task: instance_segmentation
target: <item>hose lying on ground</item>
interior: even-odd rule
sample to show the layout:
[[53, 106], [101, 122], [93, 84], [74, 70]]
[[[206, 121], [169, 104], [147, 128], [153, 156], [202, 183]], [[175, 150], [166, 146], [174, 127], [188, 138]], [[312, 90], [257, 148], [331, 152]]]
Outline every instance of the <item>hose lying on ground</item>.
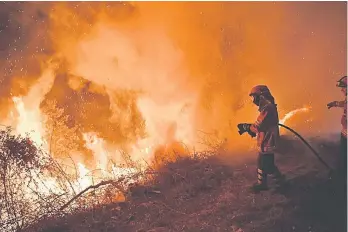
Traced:
[[315, 151], [313, 147], [299, 134], [295, 131], [289, 127], [285, 125], [279, 123], [278, 125], [290, 131], [298, 137], [312, 152], [319, 160], [330, 172], [331, 174], [333, 171], [333, 169], [322, 159], [317, 151]]

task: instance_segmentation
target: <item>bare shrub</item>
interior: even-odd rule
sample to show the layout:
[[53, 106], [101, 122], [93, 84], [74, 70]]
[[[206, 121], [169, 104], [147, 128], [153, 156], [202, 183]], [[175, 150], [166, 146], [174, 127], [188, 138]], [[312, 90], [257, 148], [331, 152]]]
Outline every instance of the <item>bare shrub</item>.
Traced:
[[78, 183], [76, 175], [70, 175], [64, 171], [63, 167], [41, 148], [34, 145], [28, 136], [14, 135], [9, 127], [8, 129], [0, 131], [0, 176], [1, 180], [0, 185], [0, 231], [20, 231], [48, 217], [56, 217], [60, 215], [88, 209], [100, 205], [119, 200], [122, 198], [122, 190], [127, 184], [126, 178], [118, 176], [110, 177], [110, 180], [96, 181], [93, 186], [81, 193], [75, 184]]

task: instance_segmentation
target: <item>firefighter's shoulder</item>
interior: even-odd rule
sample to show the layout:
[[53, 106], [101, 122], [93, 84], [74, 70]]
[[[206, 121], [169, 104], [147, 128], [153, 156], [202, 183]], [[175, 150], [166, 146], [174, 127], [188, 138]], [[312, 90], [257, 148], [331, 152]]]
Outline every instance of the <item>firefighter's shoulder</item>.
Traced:
[[272, 111], [277, 110], [277, 109], [276, 105], [270, 102], [268, 102], [262, 107], [262, 111]]

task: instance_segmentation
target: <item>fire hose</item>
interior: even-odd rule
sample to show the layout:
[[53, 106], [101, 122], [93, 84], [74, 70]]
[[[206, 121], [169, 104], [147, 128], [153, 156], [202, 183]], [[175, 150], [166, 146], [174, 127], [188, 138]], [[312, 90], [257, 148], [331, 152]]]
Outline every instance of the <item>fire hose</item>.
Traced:
[[321, 158], [319, 154], [305, 139], [299, 134], [294, 130], [287, 126], [279, 123], [278, 125], [286, 129], [294, 134], [307, 146], [318, 159], [330, 172], [331, 173], [333, 173], [333, 169]]
[[[307, 146], [318, 159], [330, 172], [329, 173], [330, 176], [333, 172], [333, 169], [322, 159], [317, 151], [304, 139], [301, 135], [291, 128], [283, 124], [279, 123], [278, 124], [278, 125], [286, 129], [294, 134]], [[243, 128], [243, 124], [238, 124], [237, 128], [238, 126], [239, 131], [238, 131], [240, 135], [247, 131]], [[248, 131], [250, 132], [248, 132], [251, 137], [255, 137], [256, 135], [255, 133]]]

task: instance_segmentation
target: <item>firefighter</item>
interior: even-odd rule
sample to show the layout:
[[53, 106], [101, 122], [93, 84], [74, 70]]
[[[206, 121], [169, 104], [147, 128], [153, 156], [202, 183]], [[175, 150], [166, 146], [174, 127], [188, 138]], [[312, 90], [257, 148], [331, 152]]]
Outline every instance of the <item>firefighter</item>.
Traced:
[[340, 144], [340, 156], [338, 160], [338, 173], [341, 178], [343, 178], [343, 179], [346, 184], [347, 168], [347, 76], [345, 76], [338, 80], [336, 86], [341, 88], [341, 90], [345, 97], [345, 100], [341, 101], [334, 101], [327, 104], [328, 109], [332, 108], [333, 107], [338, 107], [343, 108], [343, 114], [341, 118], [341, 124], [342, 126]]
[[253, 97], [253, 103], [259, 107], [259, 116], [254, 124], [244, 123], [238, 124], [239, 132], [241, 134], [247, 132], [253, 137], [257, 136], [257, 143], [259, 151], [258, 158], [257, 176], [258, 180], [251, 188], [255, 192], [263, 191], [268, 189], [267, 181], [267, 177], [270, 173], [275, 178], [278, 184], [281, 184], [285, 179], [275, 164], [274, 158], [274, 154], [279, 136], [279, 125], [278, 127], [279, 120], [277, 106], [274, 99], [267, 86], [261, 85], [257, 85], [251, 89], [249, 96]]

